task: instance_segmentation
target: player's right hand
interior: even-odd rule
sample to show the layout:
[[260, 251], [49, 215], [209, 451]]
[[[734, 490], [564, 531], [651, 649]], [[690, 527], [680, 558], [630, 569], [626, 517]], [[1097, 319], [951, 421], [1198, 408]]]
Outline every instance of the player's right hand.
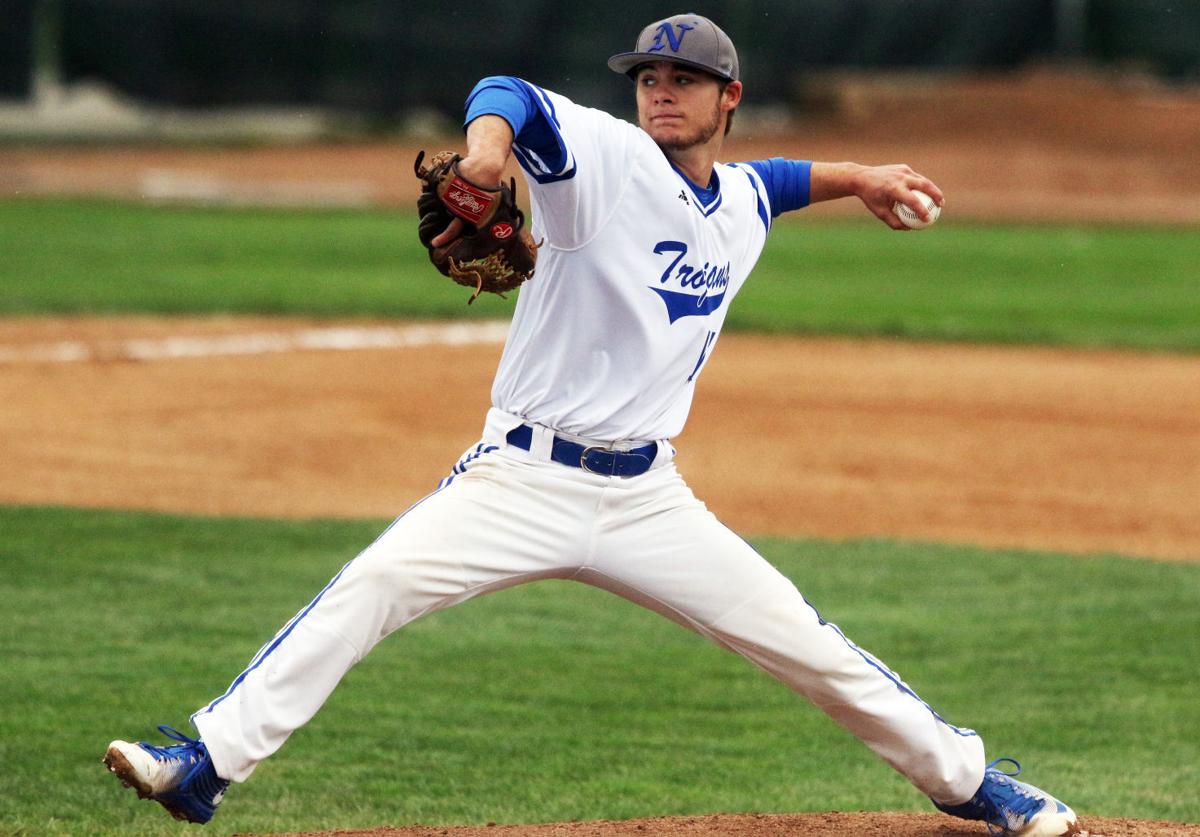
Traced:
[[918, 190], [931, 196], [939, 207], [944, 204], [944, 195], [935, 183], [905, 164], [864, 167], [859, 171], [855, 180], [855, 193], [875, 216], [893, 229], [901, 231], [910, 229], [900, 221], [892, 210], [893, 205], [898, 202], [909, 207], [921, 220], [928, 220], [928, 212], [913, 191]]

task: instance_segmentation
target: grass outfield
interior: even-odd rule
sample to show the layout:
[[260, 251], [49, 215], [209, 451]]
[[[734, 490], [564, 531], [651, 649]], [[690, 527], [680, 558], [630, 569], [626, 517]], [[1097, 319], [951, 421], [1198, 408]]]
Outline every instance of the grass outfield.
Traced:
[[[730, 314], [730, 326], [741, 329], [976, 341], [1200, 351], [1200, 307], [1197, 302], [1200, 229], [977, 225], [945, 220], [927, 233], [896, 235], [876, 222], [809, 222], [799, 213], [777, 223], [762, 259]], [[513, 303], [490, 297], [466, 308], [466, 294], [433, 271], [417, 241], [413, 215], [387, 211], [331, 211], [161, 207], [105, 202], [41, 200], [0, 202], [0, 314], [155, 312], [170, 313], [223, 312], [338, 316], [507, 317]]]
[[[526, 822], [726, 811], [929, 810], [922, 796], [812, 707], [738, 658], [622, 600], [580, 585], [546, 582], [503, 592], [421, 620], [386, 641], [350, 674], [324, 710], [245, 785], [236, 787], [206, 834], [425, 823]], [[880, 655], [950, 720], [981, 729], [993, 755], [1010, 754], [1024, 760], [1028, 777], [1070, 801], [1083, 814], [1200, 821], [1200, 716], [1196, 711], [1195, 650], [1200, 628], [1200, 566], [880, 542], [829, 543], [775, 540], [757, 546], [858, 643]], [[188, 712], [220, 692], [266, 639], [382, 528], [383, 523], [239, 521], [60, 509], [0, 508], [0, 590], [6, 609], [0, 624], [0, 834], [191, 834], [107, 776], [99, 760], [110, 737], [153, 737], [160, 721], [184, 727]]]

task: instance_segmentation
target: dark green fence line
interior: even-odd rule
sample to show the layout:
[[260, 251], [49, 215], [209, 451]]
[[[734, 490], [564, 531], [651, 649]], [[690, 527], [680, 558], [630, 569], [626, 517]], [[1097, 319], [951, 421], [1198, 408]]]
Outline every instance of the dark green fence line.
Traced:
[[26, 97], [30, 91], [33, 56], [33, 0], [5, 0], [0, 13], [0, 99], [17, 99]]
[[1200, 3], [1162, 0], [712, 0], [700, 3], [554, 0], [512, 0], [453, 5], [402, 0], [248, 0], [239, 4], [197, 0], [7, 0], [0, 22], [0, 96], [25, 95], [35, 43], [56, 62], [63, 80], [99, 79], [148, 102], [197, 107], [264, 104], [316, 105], [385, 117], [425, 107], [451, 114], [459, 112], [464, 94], [480, 76], [494, 73], [521, 75], [603, 108], [622, 106], [625, 92], [608, 77], [604, 58], [630, 47], [641, 25], [687, 7], [719, 21], [739, 46], [744, 72], [760, 102], [789, 101], [806, 71], [828, 67], [1001, 68], [1057, 56], [1114, 64], [1135, 63], [1151, 71], [1183, 79], [1200, 79]]

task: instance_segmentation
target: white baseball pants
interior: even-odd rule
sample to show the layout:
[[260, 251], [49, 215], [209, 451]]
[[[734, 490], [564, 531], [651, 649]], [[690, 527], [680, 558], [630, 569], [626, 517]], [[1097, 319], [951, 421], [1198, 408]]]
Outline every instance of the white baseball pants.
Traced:
[[629, 478], [602, 476], [548, 461], [552, 431], [536, 426], [530, 452], [505, 446], [505, 433], [522, 420], [492, 409], [481, 445], [468, 452], [437, 490], [408, 510], [343, 570], [260, 651], [227, 691], [192, 716], [220, 777], [241, 782], [316, 713], [344, 675], [382, 639], [418, 617], [492, 591], [545, 578], [571, 579], [605, 589], [650, 609], [738, 653], [813, 702], [934, 800], [951, 805], [968, 800], [983, 781], [984, 747], [977, 733], [947, 724], [885, 665], [847, 640], [836, 626], [823, 621], [792, 583], [710, 513], [685, 484], [672, 462], [673, 450], [664, 442], [649, 473]]

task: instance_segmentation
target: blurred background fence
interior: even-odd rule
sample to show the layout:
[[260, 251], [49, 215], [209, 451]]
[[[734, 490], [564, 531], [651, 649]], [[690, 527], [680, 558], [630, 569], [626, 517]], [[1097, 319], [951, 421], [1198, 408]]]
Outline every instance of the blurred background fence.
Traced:
[[449, 4], [391, 0], [4, 0], [0, 24], [0, 97], [10, 104], [34, 101], [77, 83], [96, 83], [115, 94], [152, 105], [191, 109], [267, 106], [322, 109], [360, 118], [360, 124], [394, 124], [419, 111], [452, 118], [460, 112], [464, 94], [482, 74], [518, 74], [602, 108], [625, 109], [629, 100], [607, 75], [601, 59], [631, 45], [640, 25], [688, 6], [719, 21], [736, 41], [756, 104], [789, 105], [802, 98], [804, 77], [817, 68], [914, 68], [934, 70], [978, 70], [1016, 67], [1034, 61], [1058, 61], [1137, 70], [1187, 85], [1200, 79], [1200, 1], [1187, 0], [710, 0], [701, 3], [555, 0], [508, 0], [504, 3]]

